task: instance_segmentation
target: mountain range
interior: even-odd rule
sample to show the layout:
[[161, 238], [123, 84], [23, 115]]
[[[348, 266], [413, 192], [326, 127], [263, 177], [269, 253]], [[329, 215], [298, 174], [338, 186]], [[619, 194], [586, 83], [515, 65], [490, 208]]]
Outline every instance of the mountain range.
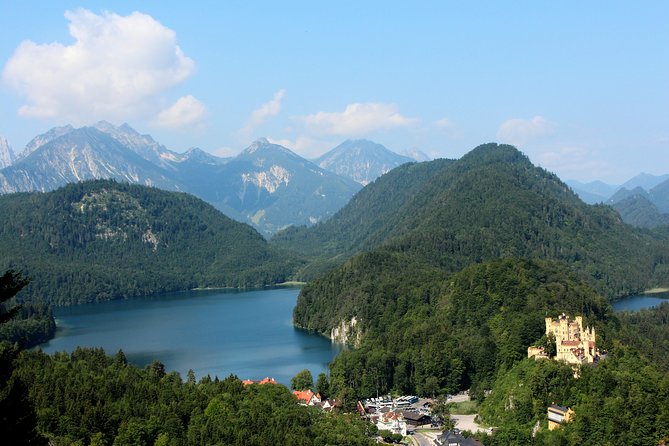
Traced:
[[654, 175], [646, 173], [640, 173], [624, 183], [620, 185], [609, 184], [598, 180], [585, 183], [574, 180], [569, 180], [565, 181], [584, 202], [591, 204], [606, 202], [612, 198], [620, 189], [633, 190], [639, 187], [647, 191], [664, 182], [669, 180], [669, 174], [661, 175]]
[[610, 205], [619, 212], [624, 222], [639, 227], [650, 228], [667, 225], [669, 221], [669, 174], [661, 175], [653, 175], [645, 173], [641, 173], [619, 186], [608, 184], [598, 181], [586, 183], [570, 180], [566, 182], [579, 196], [584, 201], [591, 204], [605, 203]]
[[54, 128], [30, 141], [19, 155], [15, 157], [5, 139], [0, 139], [0, 193], [53, 190], [68, 183], [93, 179], [111, 179], [156, 187], [167, 190], [189, 192], [209, 202], [232, 218], [252, 225], [267, 237], [285, 226], [311, 225], [328, 218], [344, 205], [361, 187], [396, 166], [414, 160], [395, 154], [382, 146], [366, 140], [346, 141], [313, 163], [285, 148], [260, 138], [234, 158], [220, 158], [193, 147], [185, 153], [174, 153], [148, 135], [142, 135], [126, 124], [117, 127], [104, 121], [89, 127], [75, 128], [69, 125]]
[[[526, 156], [511, 146], [488, 144], [476, 148], [458, 160], [436, 160], [431, 162], [401, 166], [367, 186], [331, 219], [313, 227], [293, 228], [279, 233], [271, 240], [275, 244], [316, 260], [311, 265], [314, 276], [360, 251], [388, 251], [406, 258], [407, 263], [421, 259], [448, 271], [456, 271], [472, 263], [499, 258], [537, 258], [564, 261], [577, 270], [596, 278], [602, 292], [614, 296], [642, 290], [661, 277], [662, 250], [668, 247], [660, 235], [648, 235], [624, 224], [619, 215], [607, 205], [586, 205], [557, 176], [532, 165]], [[312, 277], [309, 271], [304, 271], [307, 278]], [[319, 262], [326, 266], [317, 268]]]

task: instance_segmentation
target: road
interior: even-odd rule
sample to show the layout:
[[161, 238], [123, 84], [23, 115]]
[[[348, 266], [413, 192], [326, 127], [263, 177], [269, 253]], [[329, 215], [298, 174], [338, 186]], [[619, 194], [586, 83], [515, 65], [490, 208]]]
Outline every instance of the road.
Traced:
[[421, 431], [419, 430], [409, 437], [411, 439], [411, 443], [415, 446], [435, 446], [434, 440], [440, 435], [440, 431]]

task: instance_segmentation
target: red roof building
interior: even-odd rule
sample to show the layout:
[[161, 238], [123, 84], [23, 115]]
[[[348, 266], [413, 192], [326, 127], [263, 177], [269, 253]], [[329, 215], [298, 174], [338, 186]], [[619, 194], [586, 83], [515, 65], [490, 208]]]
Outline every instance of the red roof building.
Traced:
[[316, 404], [321, 402], [321, 398], [320, 394], [314, 394], [311, 389], [300, 391], [294, 389], [293, 393], [300, 402], [308, 406], [312, 406]]

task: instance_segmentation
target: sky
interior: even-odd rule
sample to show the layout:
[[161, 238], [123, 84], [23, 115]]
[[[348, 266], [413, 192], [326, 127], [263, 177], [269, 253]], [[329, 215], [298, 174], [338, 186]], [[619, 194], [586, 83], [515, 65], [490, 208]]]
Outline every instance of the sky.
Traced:
[[642, 171], [656, 175], [669, 172], [669, 1], [564, 1], [558, 2], [342, 1], [210, 1], [172, 2], [158, 1], [0, 1], [0, 131], [17, 153], [35, 136], [59, 125], [85, 126], [103, 119], [118, 125], [125, 122], [179, 153], [193, 146], [221, 156], [235, 155], [261, 136], [312, 159], [348, 139], [368, 138], [398, 153], [416, 148], [432, 157], [458, 158], [478, 145], [490, 141], [514, 144], [535, 163], [559, 175], [562, 179], [601, 180], [618, 185]]

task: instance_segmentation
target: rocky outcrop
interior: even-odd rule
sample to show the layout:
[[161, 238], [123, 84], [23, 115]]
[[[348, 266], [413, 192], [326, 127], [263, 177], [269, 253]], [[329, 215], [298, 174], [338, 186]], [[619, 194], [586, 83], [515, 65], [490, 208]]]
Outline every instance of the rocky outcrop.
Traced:
[[14, 160], [14, 155], [10, 146], [6, 139], [0, 136], [0, 169], [7, 167], [13, 164]]
[[352, 345], [358, 347], [362, 339], [362, 331], [355, 316], [354, 316], [349, 320], [343, 320], [335, 327], [330, 330], [330, 338], [333, 342]]

